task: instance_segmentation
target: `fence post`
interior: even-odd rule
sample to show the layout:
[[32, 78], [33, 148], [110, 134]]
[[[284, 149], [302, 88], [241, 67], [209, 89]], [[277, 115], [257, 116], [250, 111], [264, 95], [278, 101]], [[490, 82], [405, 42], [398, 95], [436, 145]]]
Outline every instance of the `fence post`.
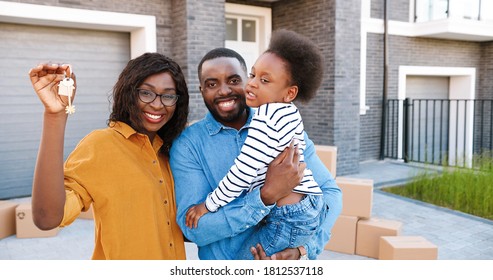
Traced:
[[405, 163], [409, 162], [409, 131], [411, 118], [410, 115], [410, 108], [412, 105], [412, 99], [407, 97], [404, 101], [403, 106], [403, 126], [404, 124], [403, 133], [403, 158]]

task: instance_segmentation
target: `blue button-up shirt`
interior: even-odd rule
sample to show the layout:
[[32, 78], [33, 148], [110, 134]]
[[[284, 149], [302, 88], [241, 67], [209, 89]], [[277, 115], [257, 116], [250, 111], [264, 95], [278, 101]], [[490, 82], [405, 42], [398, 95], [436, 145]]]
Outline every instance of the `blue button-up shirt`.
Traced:
[[[239, 249], [250, 236], [255, 225], [265, 217], [273, 206], [265, 206], [260, 197], [260, 187], [248, 193], [245, 193], [214, 213], [210, 213], [201, 217], [197, 228], [188, 228], [185, 224], [185, 218], [188, 208], [195, 204], [203, 202], [208, 194], [215, 189], [234, 163], [235, 158], [240, 154], [241, 148], [247, 136], [250, 122], [254, 112], [250, 111], [249, 117], [244, 127], [239, 130], [225, 126], [215, 120], [209, 112], [205, 118], [188, 127], [173, 143], [170, 153], [170, 163], [174, 179], [177, 210], [177, 221], [187, 239], [197, 244], [199, 259], [233, 259]], [[305, 133], [306, 147], [304, 155], [307, 167], [311, 169], [315, 179], [323, 191], [326, 213], [327, 217], [321, 227], [316, 237], [306, 246], [309, 258], [314, 259], [321, 253], [330, 237], [330, 231], [339, 215], [342, 208], [342, 194], [332, 176], [316, 154], [313, 142], [307, 138]]]

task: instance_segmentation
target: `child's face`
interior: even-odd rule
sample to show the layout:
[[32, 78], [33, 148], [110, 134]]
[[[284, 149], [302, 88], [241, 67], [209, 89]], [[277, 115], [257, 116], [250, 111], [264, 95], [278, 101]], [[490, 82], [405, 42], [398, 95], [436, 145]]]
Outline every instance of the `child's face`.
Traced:
[[263, 53], [257, 60], [251, 70], [247, 84], [245, 88], [245, 93], [247, 105], [251, 107], [257, 107], [264, 104], [276, 102], [281, 103], [287, 103], [292, 101], [296, 97], [297, 91], [297, 86], [291, 86], [291, 77], [286, 68], [285, 62], [275, 54], [271, 53]]

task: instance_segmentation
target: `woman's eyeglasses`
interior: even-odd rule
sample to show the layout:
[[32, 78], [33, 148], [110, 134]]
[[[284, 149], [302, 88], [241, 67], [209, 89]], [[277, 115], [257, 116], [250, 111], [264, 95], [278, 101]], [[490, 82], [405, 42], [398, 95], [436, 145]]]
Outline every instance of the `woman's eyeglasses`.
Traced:
[[144, 89], [137, 89], [139, 97], [140, 100], [145, 103], [151, 103], [159, 96], [163, 105], [167, 107], [170, 107], [175, 105], [179, 97], [179, 95], [175, 94], [157, 94], [152, 91]]

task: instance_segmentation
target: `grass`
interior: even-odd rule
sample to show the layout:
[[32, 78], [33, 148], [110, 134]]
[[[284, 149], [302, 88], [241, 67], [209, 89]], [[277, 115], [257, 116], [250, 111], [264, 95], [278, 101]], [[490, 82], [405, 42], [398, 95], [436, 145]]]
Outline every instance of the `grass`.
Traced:
[[445, 167], [441, 174], [432, 173], [424, 173], [418, 176], [411, 182], [403, 186], [384, 188], [384, 191], [418, 200], [440, 206], [492, 220], [493, 220], [493, 160], [490, 156], [476, 160], [474, 169]]

